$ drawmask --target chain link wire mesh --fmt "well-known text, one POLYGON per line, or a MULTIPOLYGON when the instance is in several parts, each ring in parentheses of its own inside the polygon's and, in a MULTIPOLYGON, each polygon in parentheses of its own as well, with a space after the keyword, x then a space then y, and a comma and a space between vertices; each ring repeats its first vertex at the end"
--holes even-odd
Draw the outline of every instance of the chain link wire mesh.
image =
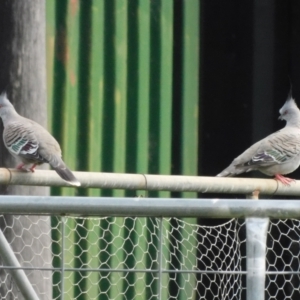
MULTIPOLYGON (((231 300, 246 299, 246 249, 245 220, 233 219, 216 226, 208 226, 198 225, 196 219, 115 217, 51 217, 51 225, 47 231, 43 223, 48 223, 50 217, 43 216, 36 219, 41 230, 31 234, 32 218, 26 220, 26 216, 12 216, 10 222, 3 231, 6 236, 13 229, 12 223, 21 222, 23 229, 21 233, 14 233, 15 237, 9 240, 10 245, 21 239, 25 232, 32 235, 38 246, 23 241, 15 253, 30 280, 31 274, 38 272, 41 281, 52 282, 53 288, 53 296, 42 294, 36 289, 37 284, 32 284, 41 299, 112 299, 116 300, 151 299, 186 299, 190 300, 203 299, 226 299, 231 300), (51 256, 46 256, 42 253, 51 246, 51 256), (40 256, 38 265, 32 260, 33 256, 40 256), (52 243, 48 242, 50 236, 52 243)), ((268 232, 266 266, 267 270, 266 283, 266 299, 299 299, 300 277, 300 229, 298 220, 271 220, 268 232), (288 274, 282 272, 294 272, 288 274)), ((17 288, 7 268, 2 263, 1 289, 7 292, 0 299, 24 299, 14 292, 17 288)))
POLYGON ((271 273, 267 275, 266 282, 266 299, 300 299, 300 220, 290 219, 288 220, 273 220, 270 224, 268 234, 267 245, 266 269, 271 273))

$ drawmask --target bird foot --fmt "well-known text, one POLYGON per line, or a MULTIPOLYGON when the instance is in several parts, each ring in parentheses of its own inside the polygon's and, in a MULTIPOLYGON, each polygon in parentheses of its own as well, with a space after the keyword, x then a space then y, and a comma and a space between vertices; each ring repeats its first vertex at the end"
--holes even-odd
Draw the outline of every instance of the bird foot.
POLYGON ((33 164, 31 168, 29 169, 32 173, 36 171, 35 170, 36 164, 33 164))
POLYGON ((24 172, 28 172, 31 171, 27 168, 26 168, 24 163, 20 163, 22 164, 17 165, 16 169, 17 169, 24 172))
POLYGON ((293 182, 295 182, 295 180, 287 177, 282 176, 284 175, 276 174, 275 176, 275 180, 277 180, 281 182, 281 183, 285 185, 289 185, 293 182))
POLYGON ((16 169, 21 170, 23 169, 24 165, 23 163, 22 163, 18 165, 17 164, 16 169))
POLYGON ((34 164, 29 168, 28 169, 24 163, 22 163, 16 166, 18 167, 15 167, 19 170, 27 172, 34 172, 35 170, 36 164, 34 164))

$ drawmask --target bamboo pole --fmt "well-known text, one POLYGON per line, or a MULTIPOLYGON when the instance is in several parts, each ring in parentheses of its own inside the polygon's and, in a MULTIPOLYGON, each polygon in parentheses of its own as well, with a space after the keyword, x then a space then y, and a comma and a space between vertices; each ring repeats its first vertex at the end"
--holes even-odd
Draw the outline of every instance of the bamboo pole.
MULTIPOLYGON (((281 195, 300 196, 300 181, 296 181, 287 186, 273 179, 232 178, 212 177, 160 175, 137 174, 103 173, 89 172, 73 172, 81 183, 81 187, 86 188, 116 189, 135 190, 150 190, 165 191, 211 193, 242 194, 250 194, 254 191, 264 194, 281 195)), ((37 170, 33 173, 22 172, 14 169, 10 169, 0 168, 0 184, 13 185, 51 186, 71 186, 65 182, 57 175, 55 171, 43 170, 37 170)))

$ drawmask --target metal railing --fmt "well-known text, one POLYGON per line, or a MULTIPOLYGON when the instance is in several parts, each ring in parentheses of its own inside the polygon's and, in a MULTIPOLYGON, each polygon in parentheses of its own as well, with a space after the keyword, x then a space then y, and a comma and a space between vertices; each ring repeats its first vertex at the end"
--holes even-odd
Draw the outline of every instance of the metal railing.
MULTIPOLYGON (((287 186, 273 179, 226 178, 218 177, 186 176, 164 175, 136 174, 85 172, 74 172, 75 176, 81 183, 81 187, 86 188, 116 189, 137 190, 167 191, 180 192, 218 193, 231 194, 242 194, 246 195, 251 194, 255 191, 261 194, 272 195, 279 195, 300 196, 300 181, 296 181, 287 186)), ((0 184, 21 185, 50 186, 71 186, 65 182, 57 175, 55 171, 51 171, 37 170, 33 173, 20 172, 19 170, 0 168, 0 184)))
MULTIPOLYGON (((167 270, 162 268, 161 255, 158 259, 158 269, 120 269, 116 270, 96 268, 85 268, 84 271, 101 272, 158 272, 160 282, 164 273, 176 272, 234 274, 245 274, 247 278, 247 300, 264 300, 266 274, 280 274, 281 272, 268 272, 265 265, 266 249, 266 240, 269 218, 276 218, 280 219, 300 217, 300 201, 294 200, 278 200, 274 201, 264 200, 256 201, 252 199, 180 199, 158 198, 144 198, 140 197, 132 198, 90 197, 0 196, 0 210, 1 214, 26 215, 86 216, 112 216, 157 217, 160 221, 158 237, 159 242, 158 253, 162 253, 161 237, 162 231, 161 224, 164 217, 228 218, 245 218, 247 237, 246 242, 247 254, 246 258, 247 266, 247 271, 214 271, 194 269, 188 270, 167 270)), ((74 172, 83 187, 90 187, 124 189, 183 191, 230 193, 236 193, 251 194, 250 198, 258 199, 258 192, 265 194, 290 195, 300 195, 300 182, 293 183, 289 186, 284 186, 273 179, 252 179, 176 176, 94 173, 74 172)), ((24 272, 27 268, 20 265, 1 231, 0 238, 0 253, 5 266, 0 267, 9 271, 26 299, 38 299, 24 272)), ((68 186, 52 171, 37 171, 33 173, 24 173, 14 170, 0 169, 0 184, 50 185, 59 186, 68 186)), ((63 269, 55 268, 45 268, 50 271, 72 271, 76 269, 63 267, 63 269)), ((281 274, 296 274, 292 270, 281 274)), ((158 299, 160 299, 160 290, 158 290, 158 299)))

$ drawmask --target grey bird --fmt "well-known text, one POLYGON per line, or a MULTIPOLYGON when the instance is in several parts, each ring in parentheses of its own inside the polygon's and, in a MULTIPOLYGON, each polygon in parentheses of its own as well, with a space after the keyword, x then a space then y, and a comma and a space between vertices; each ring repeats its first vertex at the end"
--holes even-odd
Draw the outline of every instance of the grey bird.
POLYGON ((2 119, 4 127, 3 136, 4 143, 9 152, 15 157, 20 159, 23 162, 17 166, 17 169, 34 172, 35 166, 45 163, 49 163, 62 179, 74 186, 80 186, 80 183, 62 160, 61 149, 58 143, 52 135, 47 130, 37 123, 21 116, 17 113, 14 107, 7 98, 6 92, 5 92, 0 95, 0 116, 2 119))
POLYGON ((290 91, 288 98, 283 106, 279 111, 280 115, 279 119, 286 121, 286 126, 282 129, 257 142, 239 156, 233 160, 231 164, 217 176, 222 177, 227 177, 237 175, 246 172, 257 170, 269 176, 275 176, 275 179, 288 186, 294 180, 283 176, 292 172, 298 168, 300 164, 300 111, 295 102, 290 91))

